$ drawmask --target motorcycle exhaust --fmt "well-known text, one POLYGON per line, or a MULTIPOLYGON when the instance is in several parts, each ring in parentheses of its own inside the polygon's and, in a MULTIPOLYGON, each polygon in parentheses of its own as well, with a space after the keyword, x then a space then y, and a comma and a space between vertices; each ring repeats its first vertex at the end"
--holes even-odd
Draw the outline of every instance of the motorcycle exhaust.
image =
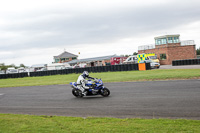
POLYGON ((74 89, 77 89, 74 85, 70 86, 74 89))

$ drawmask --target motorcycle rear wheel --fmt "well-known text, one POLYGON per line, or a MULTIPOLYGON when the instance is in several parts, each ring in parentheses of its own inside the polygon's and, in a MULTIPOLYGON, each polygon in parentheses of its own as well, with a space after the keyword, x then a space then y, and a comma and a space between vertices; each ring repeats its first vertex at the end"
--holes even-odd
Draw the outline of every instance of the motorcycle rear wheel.
POLYGON ((101 95, 104 97, 106 97, 110 95, 110 93, 109 89, 105 88, 103 89, 102 90, 101 95))
POLYGON ((72 89, 72 93, 75 97, 79 98, 83 97, 82 91, 78 89, 72 89))

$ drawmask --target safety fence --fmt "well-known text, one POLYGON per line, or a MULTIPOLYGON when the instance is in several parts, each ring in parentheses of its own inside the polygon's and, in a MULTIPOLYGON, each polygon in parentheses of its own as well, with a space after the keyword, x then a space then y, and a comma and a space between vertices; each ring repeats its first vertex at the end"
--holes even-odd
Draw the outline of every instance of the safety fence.
MULTIPOLYGON (((58 75, 68 74, 75 73, 82 73, 83 71, 94 72, 92 73, 101 72, 105 72, 124 71, 139 70, 138 65, 139 64, 120 64, 122 65, 117 65, 103 66, 89 67, 81 68, 69 69, 55 70, 41 71, 26 73, 7 74, 2 74, 0 75, 0 79, 11 78, 17 78, 28 77, 28 76, 32 77, 41 76, 58 75)), ((146 63, 146 70, 151 70, 150 63, 146 63)))
POLYGON ((0 79, 14 78, 19 78, 28 77, 28 73, 26 72, 24 73, 20 73, 6 74, 0 74, 0 79))
POLYGON ((185 65, 200 65, 200 59, 189 59, 185 60, 176 60, 172 61, 172 66, 176 66, 185 65))

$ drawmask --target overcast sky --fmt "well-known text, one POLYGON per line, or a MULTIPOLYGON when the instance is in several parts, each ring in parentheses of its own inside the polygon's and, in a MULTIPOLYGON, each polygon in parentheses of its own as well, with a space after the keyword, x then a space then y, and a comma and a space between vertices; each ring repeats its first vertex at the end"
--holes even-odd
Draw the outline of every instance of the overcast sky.
POLYGON ((35 64, 48 64, 53 62, 53 56, 56 56, 60 54, 65 50, 76 55, 80 52, 79 59, 84 58, 94 57, 117 54, 117 55, 130 54, 138 51, 138 46, 143 45, 154 44, 154 37, 169 34, 180 34, 180 40, 195 40, 196 47, 200 47, 200 0, 118 0, 38 0, 0 0, 0 63, 5 63, 6 65, 13 64, 18 65, 22 63, 28 66, 35 64))

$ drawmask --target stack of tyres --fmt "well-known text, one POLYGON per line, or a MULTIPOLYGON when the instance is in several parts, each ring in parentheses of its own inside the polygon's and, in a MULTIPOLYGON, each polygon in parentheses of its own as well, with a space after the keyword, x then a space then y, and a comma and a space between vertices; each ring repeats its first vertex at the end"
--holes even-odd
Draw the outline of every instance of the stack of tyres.
POLYGON ((54 75, 57 75, 58 74, 57 70, 54 70, 54 75))
POLYGON ((85 67, 84 70, 90 72, 88 67, 85 67))
POLYGON ((97 66, 97 72, 101 72, 101 70, 100 66, 97 66))
POLYGON ((125 67, 125 71, 129 70, 128 69, 128 65, 130 64, 126 64, 125 67))
POLYGON ((119 65, 115 65, 116 67, 116 71, 120 71, 120 66, 119 65))
POLYGON ((131 69, 131 65, 133 64, 128 64, 128 71, 132 70, 131 69))
POLYGON ((195 63, 195 59, 191 59, 191 65, 194 65, 195 63))
POLYGON ((94 73, 94 67, 89 68, 92 70, 90 71, 94 73))
POLYGON ((98 72, 100 72, 100 66, 96 66, 97 73, 98 72))
POLYGON ((64 74, 68 74, 68 70, 67 72, 68 69, 64 69, 64 74))
POLYGON ((196 58, 194 61, 194 65, 196 65, 198 61, 196 58))
POLYGON ((103 72, 107 72, 107 67, 105 66, 103 66, 103 72))
POLYGON ((104 72, 104 70, 103 66, 100 66, 100 72, 104 72))
POLYGON ((76 73, 81 73, 81 68, 76 68, 76 73))
POLYGON ((6 74, 1 74, 0 77, 0 79, 4 79, 8 78, 8 75, 6 74))
MULTIPOLYGON (((186 64, 184 65, 190 65, 191 61, 190 60, 186 60, 186 64)), ((183 64, 182 63, 182 65, 183 65, 183 64)))
POLYGON ((178 61, 179 66, 180 65, 184 64, 183 61, 179 60, 178 61))
POLYGON ((134 68, 133 64, 130 64, 130 70, 134 70, 134 68))
POLYGON ((92 72, 91 69, 91 67, 87 67, 87 69, 86 69, 89 73, 92 72))
POLYGON ((68 71, 71 75, 72 72, 73 74, 72 69, 71 67, 68 71))
POLYGON ((60 73, 60 71, 58 70, 56 70, 56 75, 59 75, 60 73))
POLYGON ((200 64, 200 59, 197 59, 197 64, 200 64))
POLYGON ((114 65, 114 71, 117 71, 117 67, 118 66, 114 65))
POLYGON ((123 64, 120 64, 119 67, 120 67, 120 71, 123 71, 123 64))
POLYGON ((110 67, 110 71, 114 71, 114 65, 111 65, 110 67))
POLYGON ((134 70, 139 70, 138 65, 139 64, 133 64, 134 68, 134 70))
POLYGON ((151 66, 150 63, 146 63, 146 70, 151 70, 151 66))

